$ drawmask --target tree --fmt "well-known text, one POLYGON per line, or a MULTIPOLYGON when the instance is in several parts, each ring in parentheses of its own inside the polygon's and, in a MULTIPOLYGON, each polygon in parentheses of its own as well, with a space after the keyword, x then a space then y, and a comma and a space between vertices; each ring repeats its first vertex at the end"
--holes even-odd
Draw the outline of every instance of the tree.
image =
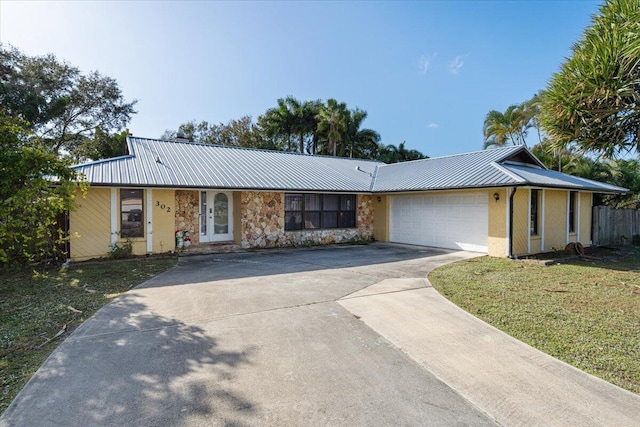
POLYGON ((379 143, 381 138, 378 132, 368 128, 361 129, 362 123, 367 117, 367 112, 356 108, 355 110, 351 110, 347 117, 346 124, 345 140, 346 144, 343 148, 343 152, 342 156, 346 156, 347 151, 349 157, 372 159, 377 157, 379 143))
POLYGON ((574 141, 584 152, 592 152, 610 158, 626 152, 640 152, 640 31, 637 26, 640 21, 640 3, 636 0, 606 0, 581 38, 572 48, 572 55, 561 67, 560 71, 553 75, 542 98, 541 109, 541 123, 546 133, 558 144, 565 144, 574 141))
POLYGON ((264 133, 258 124, 254 123, 251 116, 244 116, 236 120, 231 120, 227 123, 211 124, 205 121, 198 123, 194 121, 187 122, 179 126, 178 131, 166 130, 160 139, 171 140, 176 139, 179 133, 186 139, 193 142, 250 148, 271 149, 278 150, 282 147, 273 143, 273 141, 264 137, 264 133))
MULTIPOLYGON (((69 168, 69 160, 61 160, 53 153, 27 143, 30 133, 27 123, 20 119, 9 116, 4 110, 0 110, 0 265, 15 264, 23 264, 49 257, 61 256, 59 245, 66 237, 58 219, 73 207, 78 188, 78 177, 75 171, 69 168)), ((80 189, 85 187, 80 183, 80 189)))
POLYGON ((321 136, 320 141, 325 143, 322 151, 326 154, 331 154, 336 157, 338 151, 338 145, 342 144, 347 128, 347 123, 349 112, 345 103, 340 103, 334 99, 328 99, 326 105, 321 107, 317 115, 318 124, 317 131, 321 136))
POLYGON ((80 158, 94 160, 111 158, 121 156, 128 154, 128 150, 126 140, 129 131, 125 130, 114 135, 110 135, 99 128, 95 128, 93 137, 88 137, 83 140, 75 151, 76 156, 80 158))
POLYGON ((514 145, 526 145, 525 138, 530 125, 531 116, 527 113, 522 104, 520 105, 511 105, 502 113, 496 110, 491 110, 485 118, 483 127, 484 139, 484 148, 505 146, 510 142, 514 145))
POLYGON ((259 122, 264 131, 266 136, 272 140, 284 143, 287 151, 292 151, 292 142, 291 138, 294 133, 295 123, 294 125, 295 116, 286 100, 286 99, 281 98, 277 100, 278 106, 267 111, 262 118, 261 122, 259 122))
POLYGON ((114 134, 124 129, 133 114, 136 101, 126 102, 116 81, 95 71, 88 74, 81 73, 79 69, 59 60, 53 55, 29 57, 17 49, 0 45, 0 106, 10 117, 24 120, 31 133, 31 142, 37 144, 47 152, 57 155, 68 155, 78 160, 82 157, 77 150, 85 140, 93 138, 96 128, 108 134, 114 134))
POLYGON ((408 150, 405 145, 407 143, 404 141, 397 146, 392 144, 384 146, 385 145, 379 145, 379 153, 377 159, 378 160, 388 164, 391 163, 395 163, 407 161, 424 159, 429 157, 417 150, 412 149, 408 150))

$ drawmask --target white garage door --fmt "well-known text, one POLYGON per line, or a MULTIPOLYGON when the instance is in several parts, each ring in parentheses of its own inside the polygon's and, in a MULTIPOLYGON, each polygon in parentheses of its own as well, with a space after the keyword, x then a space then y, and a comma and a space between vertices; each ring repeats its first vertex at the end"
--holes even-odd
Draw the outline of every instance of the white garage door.
POLYGON ((474 194, 444 195, 433 194, 427 195, 398 195, 390 197, 390 241, 393 242, 483 252, 488 252, 488 193, 476 193, 474 194))

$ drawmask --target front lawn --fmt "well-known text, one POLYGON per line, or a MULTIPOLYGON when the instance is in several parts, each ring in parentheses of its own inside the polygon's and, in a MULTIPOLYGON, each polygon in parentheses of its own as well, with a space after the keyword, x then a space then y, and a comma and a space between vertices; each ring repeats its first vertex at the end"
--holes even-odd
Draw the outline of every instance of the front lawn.
POLYGON ((19 391, 61 341, 74 329, 96 311, 121 293, 176 265, 176 258, 139 258, 131 260, 73 264, 69 269, 25 270, 20 272, 0 270, 0 414, 4 411, 19 391))
POLYGON ((428 278, 438 291, 460 307, 516 338, 578 368, 640 395, 640 249, 625 249, 622 255, 605 256, 590 260, 578 260, 569 264, 545 266, 489 257, 482 257, 447 265, 433 271, 428 278))

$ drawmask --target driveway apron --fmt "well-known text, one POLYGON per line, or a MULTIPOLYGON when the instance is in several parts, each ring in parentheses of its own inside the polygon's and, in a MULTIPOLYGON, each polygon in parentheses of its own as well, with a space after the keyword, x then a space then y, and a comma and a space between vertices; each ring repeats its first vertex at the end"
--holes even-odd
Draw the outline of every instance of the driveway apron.
POLYGON ((213 425, 495 425, 493 420, 346 309, 336 301, 389 278, 421 278, 438 265, 476 255, 470 253, 376 244, 372 245, 199 256, 181 259, 177 267, 147 282, 110 303, 79 327, 47 360, 0 419, 1 426, 64 425, 126 425, 147 426, 170 425, 208 426, 213 425))

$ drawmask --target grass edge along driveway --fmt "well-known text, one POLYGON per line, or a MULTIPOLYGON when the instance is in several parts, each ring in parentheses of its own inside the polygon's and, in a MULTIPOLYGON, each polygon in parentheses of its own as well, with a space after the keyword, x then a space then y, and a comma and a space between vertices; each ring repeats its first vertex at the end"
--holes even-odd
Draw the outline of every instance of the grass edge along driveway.
POLYGON ((623 256, 577 261, 562 265, 544 266, 485 256, 447 265, 434 270, 429 276, 429 280, 438 291, 455 304, 477 317, 512 336, 554 357, 634 393, 640 394, 640 270, 640 248, 625 249, 623 256))
POLYGON ((68 269, 52 268, 42 269, 0 270, 0 414, 5 411, 11 402, 46 359, 73 330, 111 300, 135 286, 162 272, 174 267, 177 262, 176 258, 159 258, 153 257, 124 260, 115 260, 72 264, 68 269))

